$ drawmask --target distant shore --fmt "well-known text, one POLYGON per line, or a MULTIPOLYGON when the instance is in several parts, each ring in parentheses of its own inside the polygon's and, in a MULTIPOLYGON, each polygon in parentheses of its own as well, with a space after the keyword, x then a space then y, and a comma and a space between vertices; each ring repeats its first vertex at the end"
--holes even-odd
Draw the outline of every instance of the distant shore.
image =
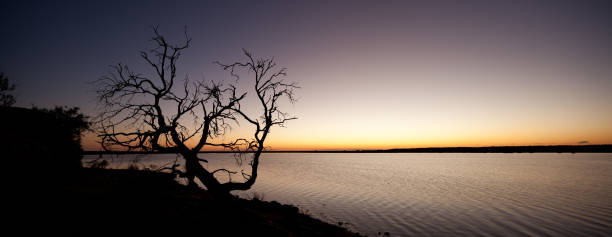
MULTIPOLYGON (((612 153, 612 144, 605 144, 601 145, 561 145, 539 146, 499 146, 477 147, 441 147, 419 148, 406 148, 384 149, 362 150, 285 150, 268 150, 263 152, 272 153, 612 153)), ((85 155, 110 154, 145 154, 158 153, 160 152, 124 151, 115 151, 111 152, 107 151, 86 151, 85 155)), ((203 151, 200 153, 237 153, 234 151, 203 151)))

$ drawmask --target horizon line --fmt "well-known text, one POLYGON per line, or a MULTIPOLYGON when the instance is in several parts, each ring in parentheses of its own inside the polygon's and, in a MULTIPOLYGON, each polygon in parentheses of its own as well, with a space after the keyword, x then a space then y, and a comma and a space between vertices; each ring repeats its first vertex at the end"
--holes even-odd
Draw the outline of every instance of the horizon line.
MULTIPOLYGON (((553 152, 569 153, 582 152, 596 152, 603 153, 612 152, 612 144, 584 144, 582 145, 518 145, 496 146, 461 146, 439 147, 400 148, 380 149, 320 149, 298 150, 264 150, 261 152, 270 153, 417 153, 421 152, 426 153, 504 153, 553 152)), ((84 154, 100 154, 104 153, 108 154, 119 153, 147 153, 154 154, 175 153, 169 152, 143 151, 104 151, 86 150, 84 154)), ((251 153, 254 151, 239 151, 217 150, 202 150, 198 153, 251 153)))

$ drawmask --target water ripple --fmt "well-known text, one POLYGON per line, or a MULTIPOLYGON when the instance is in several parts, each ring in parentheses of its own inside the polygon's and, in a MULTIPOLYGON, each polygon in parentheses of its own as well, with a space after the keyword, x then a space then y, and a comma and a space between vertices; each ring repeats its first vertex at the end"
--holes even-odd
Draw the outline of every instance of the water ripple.
MULTIPOLYGON (((266 153, 262 160, 259 178, 252 190, 236 193, 247 197, 255 192, 264 195, 264 199, 296 205, 307 213, 332 223, 342 222, 347 228, 375 237, 380 232, 390 232, 392 236, 612 236, 612 154, 360 154, 319 154, 305 153, 276 154, 266 153)), ((207 154, 210 167, 231 165, 233 159, 228 159, 229 154, 207 154)), ((154 159, 140 161, 158 165, 175 159, 174 155, 155 155, 154 159)))

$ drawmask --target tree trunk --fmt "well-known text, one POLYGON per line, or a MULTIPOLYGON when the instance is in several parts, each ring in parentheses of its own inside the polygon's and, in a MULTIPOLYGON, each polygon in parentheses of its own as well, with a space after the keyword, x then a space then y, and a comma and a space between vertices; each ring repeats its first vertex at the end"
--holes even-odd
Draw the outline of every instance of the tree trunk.
POLYGON ((188 185, 190 186, 197 187, 197 184, 195 182, 195 177, 205 186, 208 191, 216 197, 221 198, 227 198, 231 196, 230 192, 231 190, 227 189, 215 178, 213 174, 208 171, 200 164, 198 159, 197 154, 183 154, 186 164, 186 176, 188 180, 188 185))
POLYGON ((187 161, 192 159, 185 159, 186 161, 185 165, 186 167, 185 177, 187 178, 188 183, 188 187, 193 188, 198 188, 198 186, 195 182, 195 177, 194 170, 195 170, 193 162, 191 162, 187 161))

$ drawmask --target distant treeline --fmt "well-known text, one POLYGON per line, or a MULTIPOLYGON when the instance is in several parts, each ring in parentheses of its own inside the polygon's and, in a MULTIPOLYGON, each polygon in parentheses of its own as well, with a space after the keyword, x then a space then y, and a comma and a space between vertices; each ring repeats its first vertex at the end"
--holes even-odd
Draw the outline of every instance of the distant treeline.
MULTIPOLYGON (((263 151, 270 153, 612 153, 612 145, 606 144, 608 145, 564 145, 542 146, 501 146, 479 147, 443 147, 421 148, 403 148, 380 150, 306 150, 284 151, 273 151, 275 150, 263 151)), ((160 152, 126 151, 86 151, 85 154, 93 155, 102 154, 155 154, 160 152)), ((202 153, 236 153, 233 151, 202 151, 202 153)))
POLYGON ((399 149, 391 149, 383 152, 389 152, 424 153, 428 152, 437 153, 582 153, 605 153, 612 152, 612 145, 557 145, 553 146, 503 146, 481 147, 455 147, 433 148, 421 148, 399 149))

